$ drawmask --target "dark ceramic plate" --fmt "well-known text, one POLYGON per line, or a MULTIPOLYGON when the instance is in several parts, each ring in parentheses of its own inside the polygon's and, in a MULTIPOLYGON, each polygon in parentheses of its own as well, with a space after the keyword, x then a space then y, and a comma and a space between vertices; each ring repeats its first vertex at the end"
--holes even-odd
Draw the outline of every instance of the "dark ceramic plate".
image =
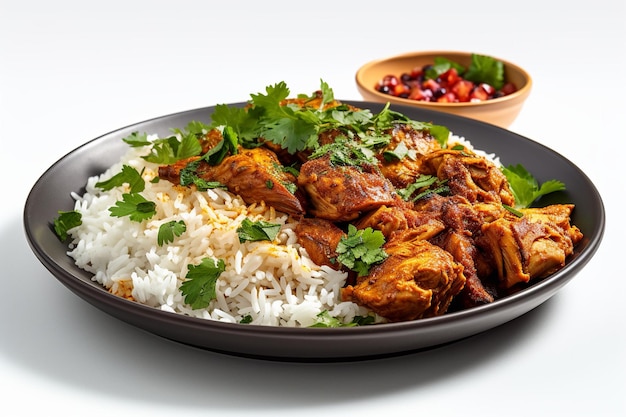
MULTIPOLYGON (((551 194, 545 203, 574 203, 573 223, 581 229, 585 236, 563 269, 517 293, 498 300, 491 304, 438 317, 408 322, 349 328, 280 328, 221 323, 165 312, 114 296, 90 279, 90 274, 76 267, 66 253, 66 246, 57 239, 51 227, 52 220, 58 215, 57 210, 73 210, 72 191, 82 192, 87 177, 99 174, 119 159, 129 146, 120 139, 135 131, 167 135, 173 127, 183 128, 191 119, 209 123, 213 107, 202 108, 153 119, 120 129, 93 140, 67 154, 46 171, 35 184, 26 201, 24 213, 25 233, 32 250, 45 267, 63 284, 76 294, 103 311, 119 319, 160 336, 189 345, 213 351, 242 356, 290 361, 348 361, 396 355, 427 349, 462 339, 496 327, 522 315, 546 301, 581 271, 597 250, 604 232, 605 216, 602 200, 595 187, 585 174, 564 157, 536 142, 495 126, 448 114, 408 107, 391 107, 415 120, 431 122, 447 126, 455 133, 471 141, 476 148, 496 153, 505 165, 521 163, 541 182, 550 179, 559 179, 567 185, 567 191, 551 194)), ((378 113, 383 105, 374 102, 346 102, 378 113)))

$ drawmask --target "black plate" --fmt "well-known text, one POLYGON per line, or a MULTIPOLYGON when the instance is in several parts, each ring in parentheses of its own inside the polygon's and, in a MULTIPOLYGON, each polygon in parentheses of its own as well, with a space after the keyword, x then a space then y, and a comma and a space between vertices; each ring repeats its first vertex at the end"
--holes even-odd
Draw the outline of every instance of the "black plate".
MULTIPOLYGON (((222 323, 165 312, 114 296, 90 279, 90 274, 78 268, 66 254, 67 247, 58 240, 51 228, 51 222, 58 215, 57 210, 73 210, 72 191, 82 193, 87 178, 101 173, 118 160, 129 147, 120 139, 135 131, 167 135, 173 127, 184 128, 191 119, 209 123, 213 107, 202 108, 157 118, 120 129, 93 140, 66 155, 47 170, 34 185, 26 201, 24 212, 24 226, 27 239, 35 255, 56 278, 76 294, 103 311, 126 322, 168 339, 208 350, 242 356, 290 361, 348 361, 396 355, 435 347, 471 336, 503 324, 522 315, 546 301, 575 276, 587 264, 598 248, 605 228, 605 213, 601 198, 596 188, 584 173, 561 155, 536 142, 501 128, 481 122, 443 113, 401 106, 391 107, 413 119, 444 125, 456 134, 469 139, 476 148, 497 154, 505 165, 521 163, 541 182, 551 179, 559 179, 567 185, 567 191, 551 194, 544 204, 572 202, 576 205, 572 219, 585 235, 563 269, 515 294, 498 300, 491 304, 438 317, 408 322, 349 328, 283 328, 222 323)), ((383 107, 378 103, 345 101, 351 104, 377 112, 383 107)))

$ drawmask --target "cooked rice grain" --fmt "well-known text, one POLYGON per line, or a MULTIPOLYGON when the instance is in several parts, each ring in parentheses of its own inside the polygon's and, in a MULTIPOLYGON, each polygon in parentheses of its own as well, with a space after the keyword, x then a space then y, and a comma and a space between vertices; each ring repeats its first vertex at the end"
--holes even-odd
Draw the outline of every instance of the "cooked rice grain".
POLYGON ((324 311, 346 323, 358 315, 368 315, 367 310, 351 302, 340 302, 340 289, 344 284, 347 274, 315 265, 297 243, 294 220, 262 204, 248 205, 239 197, 220 189, 200 192, 174 185, 167 181, 150 182, 158 173, 158 166, 142 159, 145 149, 133 148, 102 175, 89 178, 83 195, 73 194, 76 210, 82 213, 82 225, 69 232, 73 240, 68 253, 79 267, 94 274, 93 279, 115 294, 165 311, 213 320, 237 323, 247 316, 252 318, 251 324, 278 326, 306 327, 315 323, 317 315, 324 311), (106 192, 95 188, 96 183, 110 178, 121 170, 123 165, 129 165, 142 172, 147 185, 142 194, 146 199, 157 203, 157 215, 141 223, 132 221, 127 217, 118 218, 110 216, 109 209, 128 191, 127 187, 119 187, 106 192), (226 267, 216 285, 217 298, 207 308, 192 310, 179 290, 190 265, 198 265, 204 257, 224 260, 226 267), (275 242, 240 242, 236 230, 244 218, 280 223, 283 227, 275 242), (185 222, 186 232, 172 242, 159 247, 156 239, 160 225, 173 220, 185 222))

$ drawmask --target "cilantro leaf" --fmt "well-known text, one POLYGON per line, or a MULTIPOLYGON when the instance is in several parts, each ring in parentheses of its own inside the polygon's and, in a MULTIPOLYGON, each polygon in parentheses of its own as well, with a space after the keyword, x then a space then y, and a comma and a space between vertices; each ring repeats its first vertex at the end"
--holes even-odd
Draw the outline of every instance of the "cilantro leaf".
POLYGON ((370 227, 363 229, 358 229, 351 223, 348 227, 348 234, 340 239, 336 249, 338 255, 337 259, 341 264, 363 276, 368 275, 370 267, 385 260, 388 256, 382 247, 385 242, 385 236, 378 230, 374 230, 370 227))
POLYGON ((105 191, 109 191, 115 187, 121 186, 125 183, 129 185, 131 193, 139 193, 145 189, 145 182, 140 173, 134 168, 128 165, 123 165, 122 170, 117 174, 107 180, 96 183, 95 186, 105 191))
POLYGON ((249 241, 265 241, 263 240, 273 241, 280 231, 282 225, 263 221, 252 222, 249 218, 245 218, 237 230, 240 242, 249 241))
POLYGON ((334 142, 320 146, 309 156, 309 159, 315 159, 326 155, 330 155, 330 163, 336 166, 352 166, 359 167, 365 164, 370 164, 375 163, 373 152, 369 148, 358 142, 349 139, 344 136, 338 136, 334 142))
POLYGON ((259 135, 258 131, 260 127, 259 122, 262 118, 265 112, 264 108, 246 107, 238 107, 221 104, 216 106, 212 115, 212 122, 211 127, 215 128, 227 126, 232 128, 238 138, 239 143, 244 147, 249 148, 255 147, 259 145, 257 141, 259 135))
POLYGON ((145 133, 140 134, 136 131, 134 132, 133 132, 128 136, 122 139, 122 140, 128 144, 132 147, 138 147, 147 146, 151 144, 151 143, 147 138, 147 134, 145 133))
POLYGON ((472 54, 471 63, 467 71, 463 75, 467 80, 479 83, 486 83, 492 86, 497 90, 501 89, 504 84, 504 64, 492 57, 484 55, 472 54))
POLYGON ((209 189, 219 188, 226 189, 227 187, 223 184, 217 181, 207 181, 197 175, 197 170, 201 161, 201 160, 190 161, 180 172, 179 179, 179 184, 182 186, 189 186, 193 184, 200 191, 205 191, 209 189))
POLYGON ((440 180, 435 176, 422 174, 417 177, 414 182, 410 184, 405 188, 397 189, 397 192, 403 200, 415 202, 424 197, 435 193, 438 194, 443 194, 449 192, 449 188, 446 184, 447 180, 440 180))
POLYGON ((59 216, 55 218, 53 223, 55 232, 61 241, 65 241, 68 236, 68 231, 75 227, 82 225, 82 214, 76 211, 58 211, 59 216))
POLYGON ((502 167, 502 171, 508 180, 511 190, 515 198, 515 208, 522 208, 529 207, 535 200, 544 195, 554 192, 566 189, 565 184, 557 180, 549 180, 540 185, 537 181, 520 163, 516 165, 510 165, 506 167, 502 167))
POLYGON ((166 138, 160 138, 147 144, 152 144, 149 154, 142 158, 149 162, 168 165, 184 159, 199 155, 202 151, 202 147, 198 138, 210 127, 196 121, 190 121, 184 130, 173 129, 173 132, 178 135, 170 136, 166 138))
POLYGON ((132 221, 140 222, 148 219, 152 217, 156 214, 156 203, 146 200, 141 194, 135 193, 127 193, 122 195, 122 201, 117 201, 115 205, 109 208, 112 217, 118 217, 129 216, 132 221))
POLYGON ((434 57, 433 65, 427 68, 425 75, 426 77, 431 79, 435 79, 447 71, 451 68, 455 68, 459 74, 463 74, 465 71, 465 67, 460 64, 449 59, 444 57, 434 57))
POLYGON ((174 241, 174 236, 181 236, 186 230, 186 225, 183 220, 177 221, 173 220, 163 224, 159 228, 157 238, 157 242, 159 246, 169 243, 174 241))
POLYGON ((209 258, 203 258, 199 265, 188 265, 188 272, 186 276, 186 281, 181 284, 180 289, 186 303, 190 305, 192 309, 199 309, 208 307, 211 301, 216 298, 216 283, 221 273, 225 271, 225 265, 224 261, 220 259, 216 260, 209 258))
POLYGON ((222 132, 223 139, 207 152, 202 158, 204 160, 211 165, 215 166, 222 162, 222 161, 228 154, 234 155, 238 153, 237 143, 238 145, 238 138, 234 129, 230 126, 226 126, 222 132))

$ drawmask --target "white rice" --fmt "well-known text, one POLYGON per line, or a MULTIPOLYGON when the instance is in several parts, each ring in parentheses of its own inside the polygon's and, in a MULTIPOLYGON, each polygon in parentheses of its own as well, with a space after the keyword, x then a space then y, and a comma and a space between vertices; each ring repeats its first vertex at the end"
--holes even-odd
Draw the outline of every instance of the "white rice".
POLYGON ((147 148, 130 148, 119 162, 100 175, 88 178, 84 195, 73 194, 75 209, 82 214, 82 225, 70 230, 72 241, 68 255, 74 259, 77 266, 94 274, 93 279, 113 293, 162 310, 206 319, 237 323, 247 316, 252 318, 251 324, 278 326, 306 327, 315 323, 317 315, 325 311, 347 324, 357 315, 366 316, 368 311, 353 302, 340 302, 340 290, 345 283, 346 273, 315 265, 297 243, 294 219, 263 204, 248 205, 240 198, 224 190, 216 189, 201 192, 174 185, 168 181, 150 182, 158 173, 158 165, 147 162, 140 157, 147 154, 147 148), (141 193, 146 199, 157 203, 157 214, 147 221, 136 222, 127 217, 111 217, 109 209, 129 191, 124 185, 105 192, 95 187, 96 183, 110 178, 121 170, 123 165, 129 165, 142 172, 147 186, 141 193), (206 257, 224 260, 226 268, 217 281, 215 298, 207 308, 195 310, 185 303, 180 288, 190 265, 198 265, 206 257), (253 221, 262 220, 281 224, 281 230, 274 242, 240 242, 236 230, 247 216, 253 221), (185 222, 186 231, 172 242, 157 246, 158 226, 172 220, 185 222))
MULTIPOLYGON (((237 324, 245 317, 250 317, 252 325, 307 327, 315 323, 318 315, 324 311, 345 323, 351 322, 355 316, 367 316, 370 312, 354 303, 341 301, 340 291, 348 274, 314 264, 297 241, 294 231, 296 224, 289 216, 262 204, 248 205, 239 197, 221 189, 214 189, 202 192, 174 185, 166 180, 151 182, 158 174, 158 165, 146 162, 141 156, 148 153, 148 148, 129 148, 128 152, 114 165, 101 175, 88 178, 84 195, 73 194, 76 210, 82 214, 82 225, 69 231, 72 241, 68 255, 74 259, 77 266, 94 274, 93 279, 114 294, 169 312, 237 324), (120 171, 123 165, 130 165, 143 174, 147 186, 141 193, 146 199, 157 203, 157 214, 147 221, 136 222, 127 217, 111 217, 109 210, 129 189, 125 186, 103 191, 95 187, 96 182, 107 180, 120 171), (193 310, 185 301, 180 289, 190 265, 198 265, 206 257, 224 260, 226 268, 217 281, 215 298, 207 308, 193 310), (274 242, 240 242, 236 230, 245 218, 281 224, 281 230, 274 242), (187 230, 172 242, 158 247, 157 236, 160 225, 173 220, 183 220, 187 230)), ((450 141, 472 147, 463 137, 451 136, 450 141)))

